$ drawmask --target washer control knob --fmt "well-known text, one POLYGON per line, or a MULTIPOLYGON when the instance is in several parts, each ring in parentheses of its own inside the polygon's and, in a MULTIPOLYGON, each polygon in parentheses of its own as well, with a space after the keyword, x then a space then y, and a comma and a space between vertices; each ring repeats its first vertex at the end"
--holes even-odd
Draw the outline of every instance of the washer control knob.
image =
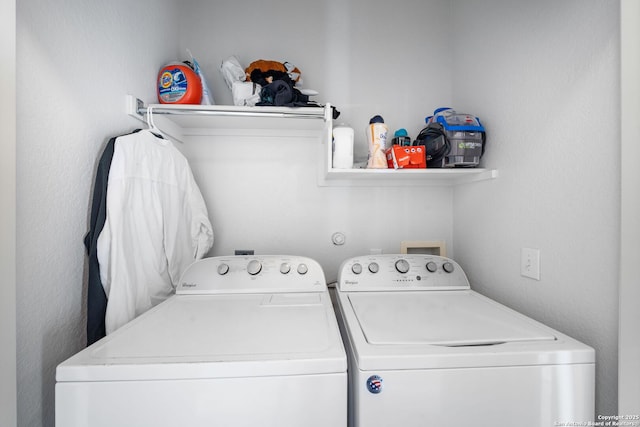
POLYGON ((247 268, 247 272, 251 275, 257 275, 262 269, 262 264, 257 260, 252 260, 248 263, 247 268))
POLYGON ((362 272, 362 265, 358 263, 354 263, 351 269, 354 274, 361 274, 362 272))
POLYGON ((217 271, 219 275, 224 275, 228 273, 229 272, 229 268, 228 264, 223 263, 218 266, 217 271))
POLYGON ((375 262, 373 262, 369 264, 368 269, 370 272, 375 274, 376 273, 379 271, 379 265, 375 262))
POLYGON ((398 272, 403 273, 403 274, 408 272, 410 268, 409 262, 404 259, 400 259, 395 263, 395 267, 398 272))
POLYGON ((430 272, 432 273, 437 271, 437 265, 435 262, 431 261, 426 264, 426 269, 430 272))
POLYGON ((454 265, 450 262, 445 262, 443 265, 443 270, 447 273, 452 273, 454 270, 454 265))
POLYGON ((297 268, 297 272, 302 275, 306 274, 308 271, 308 267, 306 264, 302 263, 300 264, 299 264, 297 268))
POLYGON ((283 262, 280 266, 280 272, 283 274, 287 274, 290 272, 291 268, 290 264, 286 262, 283 262))

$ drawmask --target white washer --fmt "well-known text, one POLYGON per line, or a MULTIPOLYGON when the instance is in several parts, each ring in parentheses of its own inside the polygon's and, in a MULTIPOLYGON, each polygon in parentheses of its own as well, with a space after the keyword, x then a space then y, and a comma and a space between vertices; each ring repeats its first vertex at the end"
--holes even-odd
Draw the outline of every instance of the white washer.
POLYGON ((546 427, 594 420, 595 353, 593 349, 473 291, 462 268, 452 259, 427 255, 371 255, 346 260, 340 267, 336 293, 338 317, 349 361, 349 425, 353 427, 404 426, 488 426, 546 427))
POLYGON ((175 295, 103 339, 60 364, 56 373, 56 427, 130 426, 271 426, 275 427, 326 426, 345 426, 347 421, 347 360, 321 266, 309 258, 293 256, 261 256, 257 257, 214 257, 196 262, 185 272, 175 295))

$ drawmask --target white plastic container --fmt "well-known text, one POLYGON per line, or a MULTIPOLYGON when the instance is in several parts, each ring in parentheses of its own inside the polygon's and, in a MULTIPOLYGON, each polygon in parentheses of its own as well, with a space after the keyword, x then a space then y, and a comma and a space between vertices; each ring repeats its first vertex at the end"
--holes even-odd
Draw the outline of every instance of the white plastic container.
POLYGON ((354 156, 353 157, 354 143, 354 130, 350 127, 341 125, 333 129, 333 152, 332 167, 338 169, 348 169, 353 168, 354 156))

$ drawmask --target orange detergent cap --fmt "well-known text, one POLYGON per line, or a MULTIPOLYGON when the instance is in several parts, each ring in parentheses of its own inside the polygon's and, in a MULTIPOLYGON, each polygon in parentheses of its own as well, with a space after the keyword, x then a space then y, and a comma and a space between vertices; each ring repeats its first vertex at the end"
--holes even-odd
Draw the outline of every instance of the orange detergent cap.
POLYGON ((202 85, 199 77, 189 66, 180 63, 168 64, 160 70, 158 74, 157 94, 159 102, 163 104, 200 104, 202 96, 202 85))

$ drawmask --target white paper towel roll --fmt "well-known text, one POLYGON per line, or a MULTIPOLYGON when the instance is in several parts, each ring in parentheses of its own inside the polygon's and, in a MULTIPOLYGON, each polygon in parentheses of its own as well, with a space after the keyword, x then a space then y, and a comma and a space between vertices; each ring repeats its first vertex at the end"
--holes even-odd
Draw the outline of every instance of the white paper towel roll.
POLYGON ((348 169, 353 167, 354 130, 350 127, 344 126, 338 126, 333 129, 333 168, 340 169, 348 169))

